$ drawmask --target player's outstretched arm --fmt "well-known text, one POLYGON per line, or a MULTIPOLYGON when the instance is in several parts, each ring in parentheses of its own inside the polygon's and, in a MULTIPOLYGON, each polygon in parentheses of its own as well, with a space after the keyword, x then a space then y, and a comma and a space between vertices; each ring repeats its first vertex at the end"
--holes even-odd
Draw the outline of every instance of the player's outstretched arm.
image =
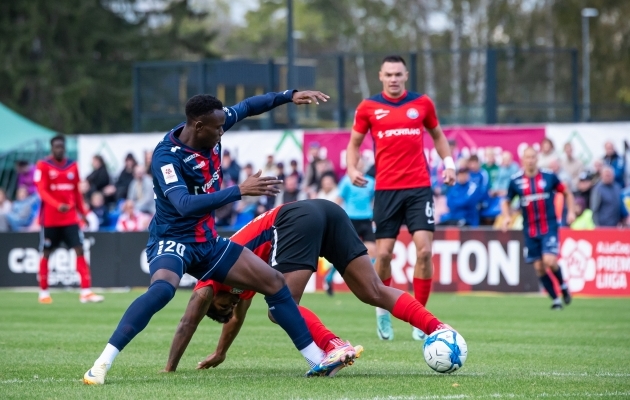
POLYGON ((186 310, 178 326, 170 348, 168 360, 164 372, 173 372, 177 369, 178 364, 199 324, 206 314, 212 299, 212 288, 208 287, 204 287, 200 289, 193 291, 186 310))
POLYGON ((226 358, 227 351, 237 336, 244 322, 248 310, 251 304, 251 298, 246 300, 240 300, 234 310, 234 314, 230 321, 224 324, 220 338, 215 351, 204 360, 198 364, 197 369, 203 369, 214 368, 221 364, 226 358))
POLYGON ((250 97, 231 107, 225 107, 226 117, 226 122, 223 128, 226 130, 230 129, 234 124, 248 117, 262 114, 282 105, 292 102, 298 105, 305 104, 319 104, 319 100, 325 102, 329 99, 329 96, 319 91, 308 91, 286 90, 282 92, 272 92, 257 96, 250 97))

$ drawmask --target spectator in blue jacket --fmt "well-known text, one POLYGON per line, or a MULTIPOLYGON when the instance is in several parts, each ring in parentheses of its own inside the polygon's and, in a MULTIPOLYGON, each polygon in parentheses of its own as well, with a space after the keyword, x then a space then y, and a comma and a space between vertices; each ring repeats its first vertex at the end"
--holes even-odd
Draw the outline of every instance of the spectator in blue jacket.
POLYGON ((613 169, 615 182, 622 188, 626 186, 624 181, 625 167, 625 162, 624 157, 619 155, 616 151, 612 142, 609 141, 605 143, 605 152, 606 154, 603 159, 604 164, 609 166, 613 169))
POLYGON ((443 215, 441 219, 440 225, 461 226, 479 226, 479 203, 484 193, 478 185, 470 179, 470 174, 468 168, 460 168, 457 173, 455 185, 448 190, 447 199, 447 204, 450 211, 443 215))
POLYGON ((614 171, 612 167, 608 166, 603 166, 601 176, 601 181, 594 186, 591 192, 590 205, 593 212, 593 220, 598 227, 615 227, 623 224, 628 215, 623 199, 622 188, 614 180, 614 171))
POLYGON ((477 155, 471 155, 467 162, 467 168, 469 172, 470 180, 476 184, 484 193, 487 192, 489 184, 489 177, 487 172, 483 169, 481 167, 480 161, 477 155))

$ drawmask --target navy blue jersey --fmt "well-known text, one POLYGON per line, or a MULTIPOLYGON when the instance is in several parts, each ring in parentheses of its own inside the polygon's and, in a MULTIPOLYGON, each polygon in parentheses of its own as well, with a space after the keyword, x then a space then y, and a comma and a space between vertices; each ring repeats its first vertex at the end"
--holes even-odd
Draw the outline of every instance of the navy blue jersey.
POLYGON ((524 232, 530 237, 535 237, 544 235, 550 232, 556 231, 558 227, 557 217, 555 212, 554 199, 556 192, 565 192, 565 187, 553 172, 546 170, 541 170, 533 177, 526 177, 522 170, 512 176, 508 188, 507 198, 510 202, 515 197, 519 196, 523 220, 524 232))
MULTIPOLYGON (((221 167, 221 144, 210 150, 201 151, 187 147, 178 139, 186 123, 181 123, 171 130, 155 148, 152 159, 151 167, 156 205, 156 212, 149 227, 151 238, 165 237, 182 243, 193 242, 204 242, 216 238, 217 234, 215 229, 214 212, 183 217, 167 197, 168 192, 176 188, 186 188, 190 195, 202 195, 219 191, 223 178, 221 167)), ((291 101, 294 91, 288 90, 280 93, 271 93, 246 99, 232 107, 224 107, 226 118, 223 128, 226 132, 236 123, 249 116, 260 114, 291 101)), ((234 195, 229 201, 240 200, 240 192, 233 189, 234 195)))

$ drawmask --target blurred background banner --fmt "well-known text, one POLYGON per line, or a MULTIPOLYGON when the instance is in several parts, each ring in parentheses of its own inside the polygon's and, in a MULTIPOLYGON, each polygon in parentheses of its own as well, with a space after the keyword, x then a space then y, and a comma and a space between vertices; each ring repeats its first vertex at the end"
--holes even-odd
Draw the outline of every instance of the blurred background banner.
POLYGON ((591 165, 594 160, 599 159, 605 156, 604 147, 605 143, 609 141, 612 142, 616 150, 621 154, 624 149, 624 142, 630 142, 630 123, 626 122, 618 122, 616 123, 595 123, 589 124, 585 123, 569 124, 548 124, 544 127, 546 131, 545 135, 555 143, 558 148, 569 141, 572 144, 575 156, 579 159, 586 165, 591 165))
POLYGON ((560 245, 559 264, 565 272, 564 276, 572 293, 595 296, 630 296, 630 287, 628 283, 630 279, 630 235, 620 229, 600 229, 592 231, 579 231, 562 228, 560 232, 560 245))

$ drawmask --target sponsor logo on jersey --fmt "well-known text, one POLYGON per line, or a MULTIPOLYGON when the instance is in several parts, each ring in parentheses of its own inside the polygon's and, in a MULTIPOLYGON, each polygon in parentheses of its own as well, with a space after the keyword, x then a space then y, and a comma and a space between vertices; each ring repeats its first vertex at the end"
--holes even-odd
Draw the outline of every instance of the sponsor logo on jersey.
POLYGON ((394 129, 383 131, 379 131, 377 135, 380 138, 396 136, 419 135, 422 133, 421 129, 417 128, 404 128, 402 129, 394 129))
POLYGON ((50 186, 50 190, 55 191, 71 191, 75 189, 75 185, 71 183, 61 183, 59 184, 51 184, 50 186))
POLYGON ((56 179, 58 176, 58 172, 55 170, 49 170, 49 178, 52 179, 56 179))
POLYGON ((73 180, 74 178, 74 174, 71 172, 70 171, 67 175, 67 177, 69 180, 73 180))
POLYGON ((170 151, 176 153, 174 152, 178 152, 176 151, 182 148, 178 146, 173 146, 175 147, 171 147, 170 151))
POLYGON ((521 203, 524 207, 528 205, 532 202, 534 201, 545 200, 549 198, 551 194, 547 193, 535 193, 537 194, 526 195, 521 198, 521 203))
POLYGON ((389 110, 382 109, 378 109, 374 111, 374 112, 376 119, 379 120, 387 116, 390 112, 389 110))
POLYGON ((223 107, 223 111, 229 116, 231 117, 232 114, 231 113, 230 109, 227 107, 223 107))
POLYGON ((190 155, 183 160, 185 163, 196 158, 200 156, 198 153, 194 153, 190 155))
POLYGON ((206 163, 205 160, 202 160, 202 161, 193 167, 192 170, 196 170, 204 167, 205 165, 206 167, 206 163))
POLYGON ((178 181, 178 178, 173 166, 173 164, 167 164, 163 166, 162 165, 161 170, 166 184, 168 184, 173 183, 178 181))
POLYGON ((408 109, 406 114, 408 118, 413 119, 417 119, 419 116, 419 112, 415 108, 411 108, 409 109, 408 109))
POLYGON ((33 176, 34 182, 39 182, 41 179, 41 175, 42 173, 40 169, 36 169, 34 173, 34 178, 33 176))
POLYGON ((198 188, 199 190, 200 188, 203 193, 207 193, 209 189, 211 189, 214 183, 218 181, 220 177, 219 173, 220 169, 220 167, 218 170, 213 173, 212 178, 210 181, 205 183, 201 188, 197 186, 195 186, 195 194, 200 194, 198 188))

